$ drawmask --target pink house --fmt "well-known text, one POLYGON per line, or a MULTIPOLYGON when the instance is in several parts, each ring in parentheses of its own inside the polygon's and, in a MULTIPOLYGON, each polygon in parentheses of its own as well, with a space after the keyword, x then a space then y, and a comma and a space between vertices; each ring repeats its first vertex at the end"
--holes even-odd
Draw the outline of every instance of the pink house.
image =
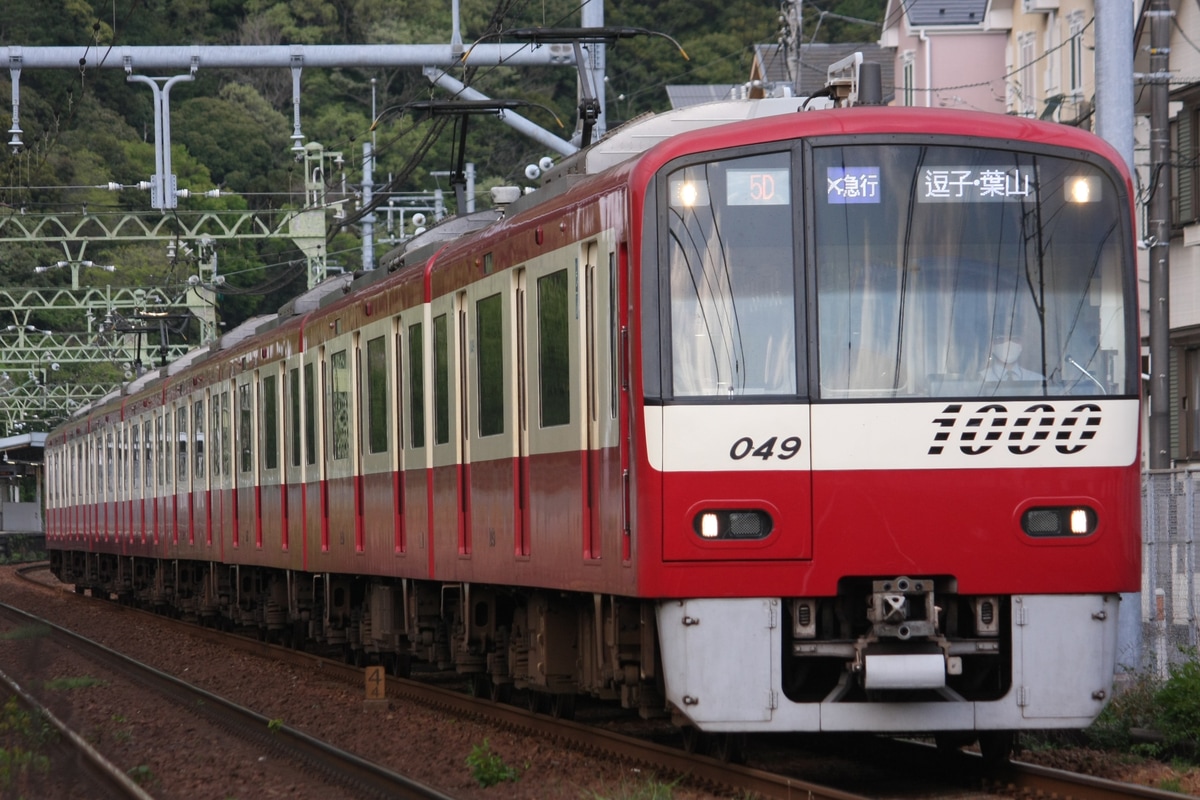
POLYGON ((1006 53, 1012 16, 1010 7, 992 11, 988 0, 888 0, 880 43, 883 48, 892 48, 895 55, 895 105, 942 107, 1006 113, 1006 53))

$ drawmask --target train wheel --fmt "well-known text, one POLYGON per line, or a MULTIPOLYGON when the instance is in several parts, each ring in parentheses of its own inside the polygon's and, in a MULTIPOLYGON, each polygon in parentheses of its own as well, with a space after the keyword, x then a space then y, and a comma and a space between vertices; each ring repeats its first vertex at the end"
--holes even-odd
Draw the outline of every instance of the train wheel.
POLYGON ((501 683, 493 679, 491 682, 491 693, 490 698, 493 702, 506 704, 511 703, 513 687, 511 683, 501 683))
POLYGON ((489 675, 485 673, 475 673, 469 677, 470 687, 470 693, 473 697, 481 699, 491 699, 493 690, 492 682, 489 675))
POLYGON ((302 651, 305 649, 306 626, 304 622, 300 621, 292 622, 292 630, 291 645, 294 649, 302 651))
POLYGON ((1015 744, 1015 731, 981 731, 978 736, 980 749, 985 765, 989 767, 996 767, 1008 762, 1013 752, 1015 744))
POLYGON ((576 695, 572 693, 571 694, 559 693, 550 696, 550 714, 555 718, 560 719, 571 720, 575 718, 576 695))
POLYGON ((412 661, 410 653, 399 653, 394 656, 393 665, 391 672, 396 677, 407 679, 411 677, 412 671, 412 661))
POLYGON ((527 689, 527 706, 530 711, 534 713, 546 713, 549 703, 547 695, 541 692, 531 689, 527 689))
POLYGON ((683 743, 683 748, 687 753, 694 754, 702 754, 706 752, 708 743, 706 734, 693 726, 684 726, 681 731, 683 743))
POLYGON ((721 761, 733 764, 743 764, 746 759, 746 734, 732 733, 720 733, 713 736, 713 755, 721 761))
POLYGON ((960 732, 941 732, 935 734, 934 738, 937 751, 941 754, 950 754, 958 752, 961 748, 971 743, 972 739, 971 735, 960 732))

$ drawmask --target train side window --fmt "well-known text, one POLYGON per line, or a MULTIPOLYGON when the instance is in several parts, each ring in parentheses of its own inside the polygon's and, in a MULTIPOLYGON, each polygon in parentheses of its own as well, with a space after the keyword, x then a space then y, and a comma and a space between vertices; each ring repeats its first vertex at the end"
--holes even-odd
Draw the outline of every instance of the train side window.
POLYGON ((502 321, 502 296, 498 293, 477 301, 477 352, 479 420, 479 435, 486 436, 504 433, 504 382, 503 365, 504 343, 502 321))
POLYGON ((277 469, 279 465, 278 404, 277 376, 272 375, 262 377, 262 395, 261 402, 263 433, 263 450, 264 468, 270 470, 277 469))
POLYGON ((316 390, 314 364, 310 362, 304 365, 304 423, 305 461, 306 465, 315 465, 317 452, 316 443, 316 422, 315 417, 316 401, 316 390))
POLYGON ((253 413, 252 390, 252 385, 248 382, 238 385, 239 409, 239 425, 238 429, 240 460, 240 472, 250 472, 253 467, 253 458, 254 454, 252 432, 252 417, 253 413))
POLYGON ((288 383, 289 429, 290 464, 294 467, 300 466, 301 460, 301 434, 302 424, 300 400, 300 372, 298 368, 291 368, 288 373, 288 383))
POLYGON ((175 453, 174 420, 169 408, 163 408, 164 448, 163 467, 165 475, 165 487, 174 488, 174 463, 175 453))
POLYGON ((144 463, 144 486, 147 488, 152 488, 154 484, 154 456, 153 433, 153 425, 152 420, 148 419, 144 422, 143 429, 144 463))
POLYGON ((155 410, 154 415, 155 441, 155 455, 157 467, 157 486, 161 488, 165 486, 166 480, 164 469, 164 465, 166 461, 164 450, 165 450, 165 421, 160 410, 155 410))
POLYGON ((397 398, 395 406, 396 412, 396 438, 399 450, 404 441, 404 414, 403 410, 404 406, 402 396, 404 358, 403 357, 403 335, 397 331, 394 342, 395 352, 395 383, 397 387, 397 398))
POLYGON ((568 272, 564 269, 538 279, 538 337, 540 404, 541 427, 571 424, 571 414, 568 305, 568 272))
POLYGON ((232 394, 228 395, 222 390, 220 433, 221 441, 221 472, 228 476, 232 475, 232 449, 233 445, 231 421, 232 411, 232 394))
POLYGON ((382 336, 368 340, 366 348, 368 440, 369 453, 387 452, 388 447, 387 412, 388 406, 388 391, 386 349, 386 339, 382 336))
POLYGON ((114 435, 110 431, 106 436, 106 458, 105 460, 106 468, 104 484, 104 491, 107 499, 111 499, 113 492, 114 486, 116 452, 114 448, 114 435))
POLYGON ((123 499, 127 488, 127 467, 128 461, 127 452, 128 444, 124 424, 120 424, 117 429, 116 438, 117 448, 116 452, 117 466, 116 481, 117 499, 123 499))
POLYGON ((423 367, 423 333, 421 323, 409 326, 409 388, 411 435, 411 447, 420 448, 425 446, 424 434, 425 430, 423 367))
POLYGON ((188 411, 186 403, 176 411, 177 464, 176 472, 178 480, 182 483, 187 481, 188 471, 188 411))
POLYGON ((141 445, 140 438, 140 423, 135 422, 131 425, 130 432, 130 483, 133 490, 140 488, 141 483, 140 464, 141 460, 140 455, 140 449, 141 445))
POLYGON ((433 319, 432 341, 434 360, 434 444, 447 444, 450 440, 450 389, 449 348, 447 316, 443 314, 433 319))
POLYGON ((330 457, 335 460, 348 458, 350 454, 350 436, 349 371, 347 350, 341 350, 331 355, 330 360, 331 383, 330 402, 332 451, 330 457))
POLYGON ((211 419, 211 431, 213 439, 211 450, 211 474, 215 477, 222 474, 221 463, 221 457, 222 439, 220 421, 220 417, 222 405, 222 393, 218 392, 210 395, 211 419))
POLYGON ((616 267, 616 252, 610 251, 608 255, 608 280, 609 296, 608 300, 610 349, 609 358, 610 400, 610 418, 616 420, 618 415, 618 387, 619 375, 618 370, 621 358, 618 307, 618 277, 616 267))
POLYGON ((204 478, 205 474, 204 432, 205 422, 204 406, 202 400, 197 400, 194 404, 193 416, 194 420, 193 440, 194 462, 194 477, 199 480, 204 478))

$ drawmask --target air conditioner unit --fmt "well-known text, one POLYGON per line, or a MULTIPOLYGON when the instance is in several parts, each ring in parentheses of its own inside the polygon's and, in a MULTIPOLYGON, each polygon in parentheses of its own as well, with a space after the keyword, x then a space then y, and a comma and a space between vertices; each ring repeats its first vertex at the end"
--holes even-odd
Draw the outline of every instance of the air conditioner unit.
POLYGON ((1046 13, 1059 10, 1059 0, 1022 0, 1022 10, 1026 13, 1046 13))

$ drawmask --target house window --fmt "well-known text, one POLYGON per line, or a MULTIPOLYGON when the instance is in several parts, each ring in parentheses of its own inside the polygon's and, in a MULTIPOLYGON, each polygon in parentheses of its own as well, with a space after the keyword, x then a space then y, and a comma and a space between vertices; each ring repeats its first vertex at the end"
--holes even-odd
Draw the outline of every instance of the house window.
POLYGON ((1183 460, 1200 460, 1200 349, 1192 347, 1175 352, 1180 354, 1174 366, 1183 368, 1174 371, 1183 374, 1171 382, 1178 385, 1171 387, 1180 393, 1174 405, 1178 412, 1178 418, 1173 433, 1177 439, 1177 454, 1183 460))
POLYGON ((1069 92, 1081 99, 1084 84, 1083 45, 1083 33, 1085 25, 1083 10, 1076 10, 1069 14, 1067 20, 1070 39, 1066 49, 1068 61, 1067 71, 1068 87, 1069 92))
POLYGON ((902 61, 903 89, 903 104, 910 107, 915 105, 915 53, 912 51, 907 51, 903 54, 902 61))
MULTIPOLYGON (((1059 91, 1058 62, 1057 58, 1047 57, 1045 61, 1045 83, 1047 96, 1055 94, 1059 91)), ((1049 53, 1056 51, 1059 42, 1060 32, 1056 26, 1046 32, 1044 52, 1049 53)))
POLYGON ((1020 100, 1020 114, 1024 116, 1035 116, 1037 99, 1036 76, 1035 34, 1030 32, 1021 34, 1018 39, 1020 71, 1019 76, 1020 100))
POLYGON ((1189 225, 1200 219, 1200 203, 1196 198, 1200 176, 1197 167, 1200 160, 1199 133, 1200 116, 1193 100, 1187 102, 1170 124, 1170 151, 1176 155, 1172 171, 1171 192, 1172 221, 1174 225, 1189 225))

